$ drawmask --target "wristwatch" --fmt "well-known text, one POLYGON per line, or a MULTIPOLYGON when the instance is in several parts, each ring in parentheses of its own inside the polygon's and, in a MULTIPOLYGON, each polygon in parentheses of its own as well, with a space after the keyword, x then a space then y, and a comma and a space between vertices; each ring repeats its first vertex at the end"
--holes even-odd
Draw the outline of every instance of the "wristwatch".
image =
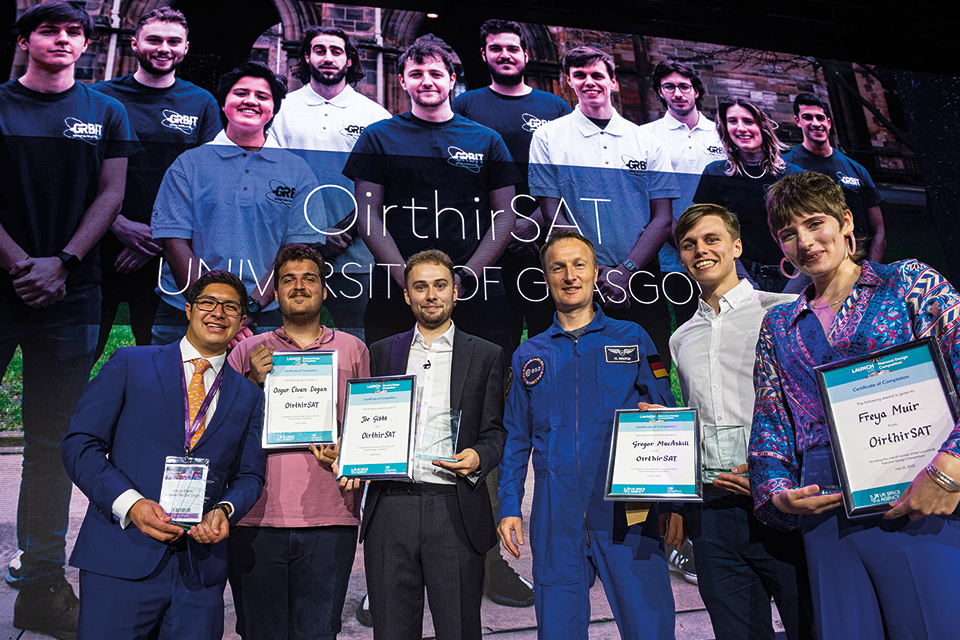
POLYGON ((638 269, 637 265, 631 260, 625 259, 622 263, 625 269, 631 273, 636 272, 638 269))
POLYGON ((462 284, 471 274, 465 267, 461 266, 460 267, 456 267, 453 271, 455 275, 460 277, 462 284))
POLYGON ((255 314, 261 311, 262 307, 259 301, 252 297, 249 297, 247 304, 247 312, 250 314, 255 314))
POLYGON ((76 256, 68 253, 64 251, 60 251, 57 256, 62 262, 65 269, 70 273, 80 265, 80 259, 76 256))
POLYGON ((222 511, 227 519, 229 520, 232 513, 232 507, 228 503, 222 502, 214 505, 213 509, 218 509, 222 511))

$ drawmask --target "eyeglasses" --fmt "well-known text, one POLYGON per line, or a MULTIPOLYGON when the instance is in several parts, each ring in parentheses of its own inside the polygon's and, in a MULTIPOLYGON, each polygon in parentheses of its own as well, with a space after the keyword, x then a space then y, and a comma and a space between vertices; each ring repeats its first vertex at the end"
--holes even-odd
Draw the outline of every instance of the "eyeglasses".
POLYGON ((685 83, 678 84, 664 83, 666 84, 661 84, 661 88, 664 92, 668 93, 674 93, 677 89, 683 94, 689 94, 693 89, 693 85, 685 83))
POLYGON ((219 306, 221 306, 225 315, 232 318, 240 318, 243 314, 243 308, 238 302, 232 301, 219 301, 210 297, 199 297, 191 304, 203 312, 213 312, 219 306))

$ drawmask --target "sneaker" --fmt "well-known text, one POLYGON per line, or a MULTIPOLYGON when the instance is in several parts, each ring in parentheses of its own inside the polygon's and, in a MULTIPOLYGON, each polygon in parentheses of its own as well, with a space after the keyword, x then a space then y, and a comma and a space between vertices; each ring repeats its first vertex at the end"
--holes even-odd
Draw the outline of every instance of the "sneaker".
POLYGON ((364 594, 361 599, 361 600, 356 609, 355 616, 359 624, 365 627, 371 628, 373 625, 373 621, 369 606, 369 598, 368 594, 364 594))
POLYGON ((5 581, 12 588, 17 589, 20 585, 21 558, 23 551, 18 549, 16 553, 10 561, 9 563, 5 581))
POLYGON ((35 631, 49 635, 60 640, 75 640, 79 610, 79 601, 70 584, 63 576, 55 581, 36 584, 22 584, 16 599, 14 609, 13 625, 16 629, 35 631))
POLYGON ((519 608, 532 606, 534 602, 533 584, 521 576, 506 562, 499 553, 499 549, 495 549, 487 555, 485 572, 484 593, 493 602, 500 605, 519 608))
POLYGON ((688 539, 678 548, 671 548, 668 559, 670 570, 680 573, 688 583, 698 585, 698 580, 695 566, 693 545, 688 539))

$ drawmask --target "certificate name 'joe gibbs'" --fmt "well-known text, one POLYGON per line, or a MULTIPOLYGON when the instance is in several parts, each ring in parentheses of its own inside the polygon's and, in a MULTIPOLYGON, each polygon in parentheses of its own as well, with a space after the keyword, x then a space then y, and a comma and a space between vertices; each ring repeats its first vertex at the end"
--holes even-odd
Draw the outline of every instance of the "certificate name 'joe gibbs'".
POLYGON ((955 421, 951 387, 944 386, 939 351, 927 339, 902 347, 880 352, 867 359, 855 360, 847 364, 830 365, 817 370, 820 384, 848 515, 854 517, 881 513, 887 510, 887 505, 897 499, 935 455, 954 427, 955 421))
POLYGON ((273 369, 268 375, 264 385, 266 398, 263 443, 264 448, 293 447, 305 447, 312 443, 319 444, 336 442, 336 388, 337 354, 333 351, 315 351, 311 352, 275 352, 272 356, 273 369))
POLYGON ((412 473, 411 456, 411 440, 416 383, 415 375, 348 381, 345 397, 346 403, 341 441, 339 477, 380 478, 410 478, 412 473))
POLYGON ((619 410, 615 421, 607 486, 606 498, 620 500, 629 499, 654 500, 699 501, 702 497, 702 484, 699 471, 699 443, 696 409, 647 411, 619 410))

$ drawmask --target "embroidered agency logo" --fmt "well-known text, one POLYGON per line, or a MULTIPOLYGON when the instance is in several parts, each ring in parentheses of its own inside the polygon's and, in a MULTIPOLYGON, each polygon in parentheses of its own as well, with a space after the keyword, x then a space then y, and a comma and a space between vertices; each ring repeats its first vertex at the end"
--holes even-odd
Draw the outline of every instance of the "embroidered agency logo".
POLYGON ((356 141, 360 136, 364 130, 363 126, 351 123, 344 123, 343 127, 340 131, 340 134, 349 139, 356 141))
POLYGON ((198 116, 182 115, 170 109, 165 109, 161 112, 164 118, 160 123, 165 127, 178 130, 187 135, 192 134, 198 123, 198 116))
POLYGON ((636 176, 642 176, 647 168, 645 160, 638 160, 628 155, 622 155, 622 160, 624 165, 620 168, 629 174, 636 176))
POLYGON ((266 198, 271 201, 287 207, 292 207, 293 201, 296 194, 296 188, 290 187, 278 180, 271 180, 269 184, 270 190, 266 195, 266 198))
POLYGON ((837 181, 840 186, 855 190, 859 190, 861 186, 861 182, 859 178, 852 176, 847 176, 841 172, 837 172, 837 181))
POLYGON ((92 123, 85 123, 77 118, 69 117, 65 119, 65 124, 67 128, 63 133, 65 137, 82 140, 93 146, 102 138, 102 131, 103 125, 92 123))
POLYGON ((521 116, 524 122, 522 126, 523 130, 533 133, 541 126, 550 121, 548 120, 539 118, 531 114, 525 113, 521 116))
POLYGON ((448 163, 454 166, 466 169, 474 173, 479 173, 483 166, 484 154, 465 151, 453 146, 447 148, 449 154, 448 163))

